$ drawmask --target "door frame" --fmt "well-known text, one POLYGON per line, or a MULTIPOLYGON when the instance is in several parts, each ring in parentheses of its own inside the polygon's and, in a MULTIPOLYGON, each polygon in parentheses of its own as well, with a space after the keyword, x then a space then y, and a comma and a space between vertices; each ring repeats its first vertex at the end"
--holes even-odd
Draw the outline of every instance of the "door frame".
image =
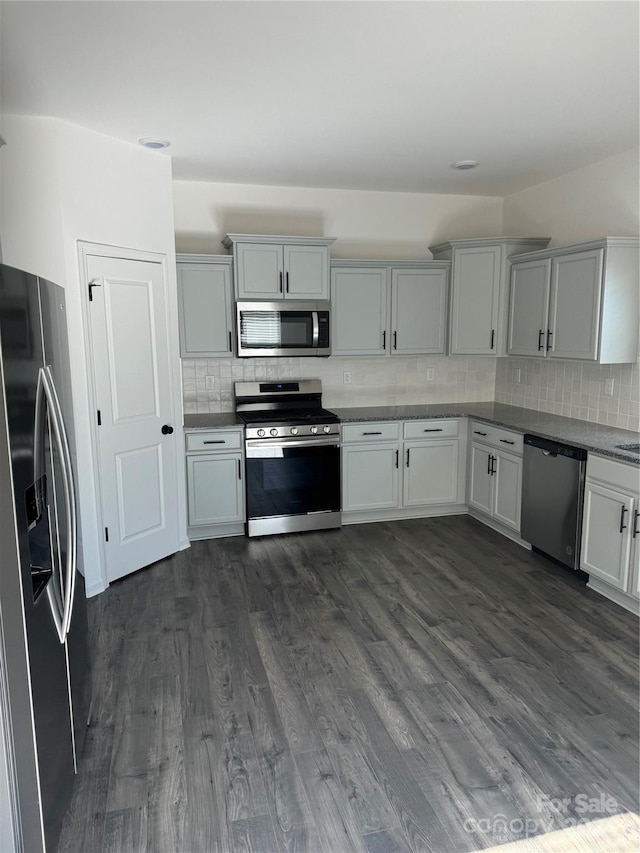
MULTIPOLYGON (((173 422, 175 426, 178 517, 178 539, 179 551, 191 547, 187 536, 186 481, 184 461, 185 453, 182 414, 182 385, 180 368, 174 366, 180 364, 178 333, 177 274, 171 280, 167 254, 77 240, 84 344, 87 357, 85 368, 91 441, 91 455, 96 513, 100 530, 105 530, 101 478, 98 452, 99 442, 97 419, 93 416, 98 409, 94 368, 95 357, 91 326, 89 299, 89 257, 94 256, 123 260, 157 263, 162 268, 166 305, 166 329, 170 362, 172 366, 169 377, 173 422)), ((109 585, 106 568, 105 539, 101 532, 98 536, 100 562, 99 571, 103 589, 94 592, 104 591, 109 585)))

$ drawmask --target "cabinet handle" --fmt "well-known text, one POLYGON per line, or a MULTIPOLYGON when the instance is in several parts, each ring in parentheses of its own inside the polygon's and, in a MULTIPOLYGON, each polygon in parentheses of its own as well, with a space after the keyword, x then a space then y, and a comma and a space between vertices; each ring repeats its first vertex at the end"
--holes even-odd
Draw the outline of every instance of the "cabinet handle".
POLYGON ((386 330, 383 330, 383 350, 387 349, 386 348, 386 330))
POLYGON ((624 523, 625 512, 627 512, 627 507, 623 505, 621 506, 621 510, 620 523, 619 532, 622 533, 624 529, 628 528, 627 527, 624 523))
POLYGON ((553 335, 553 333, 551 330, 547 330, 547 343, 546 347, 547 351, 551 350, 552 348, 552 343, 551 339, 553 335))
POLYGON ((382 432, 380 431, 366 431, 361 434, 365 436, 376 435, 382 435, 382 432))
POLYGON ((395 454, 395 466, 397 470, 399 467, 399 450, 396 449, 395 454))
POLYGON ((477 434, 482 436, 486 436, 488 434, 485 432, 474 430, 474 434, 477 434))
POLYGON ((287 270, 286 275, 286 293, 289 293, 289 273, 287 270))
POLYGON ((229 351, 231 354, 232 350, 232 332, 230 331, 228 332, 229 346, 229 351))
POLYGON ((426 433, 431 432, 440 432, 444 430, 441 428, 426 428, 428 429, 424 429, 425 434, 426 433))
POLYGON ((410 466, 410 449, 408 448, 406 452, 406 467, 409 468, 410 466))
POLYGON ((203 444, 225 444, 227 440, 205 440, 204 439, 203 444))
POLYGON ((494 464, 497 460, 496 456, 491 455, 490 458, 490 472, 488 472, 492 475, 495 475, 496 471, 496 467, 495 469, 494 464))
POLYGON ((640 532, 638 529, 638 517, 640 516, 640 512, 638 510, 634 510, 633 531, 632 538, 636 538, 636 537, 640 532))
POLYGON ((487 474, 490 475, 492 474, 492 456, 488 454, 488 461, 487 474))
POLYGON ((237 460, 238 468, 238 479, 241 480, 242 480, 241 460, 237 460))
POLYGON ((544 348, 543 338, 544 336, 544 330, 540 328, 539 332, 538 349, 538 351, 542 351, 544 348))
POLYGON ((395 351, 397 348, 397 331, 394 331, 393 336, 393 347, 395 351))
POLYGON ((495 330, 493 329, 491 330, 490 349, 492 350, 494 349, 495 335, 495 330))
POLYGON ((282 271, 280 271, 279 276, 279 290, 281 294, 283 291, 283 275, 282 271))
POLYGON ((499 441, 503 443, 506 443, 510 445, 514 445, 515 443, 516 442, 512 440, 500 439, 499 441))

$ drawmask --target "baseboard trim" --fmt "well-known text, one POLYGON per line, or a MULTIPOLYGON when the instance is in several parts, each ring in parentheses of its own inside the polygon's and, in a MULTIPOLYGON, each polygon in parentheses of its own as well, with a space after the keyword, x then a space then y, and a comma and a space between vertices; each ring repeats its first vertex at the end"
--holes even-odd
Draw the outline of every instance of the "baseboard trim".
POLYGON ((516 532, 503 525, 473 508, 469 508, 468 512, 471 517, 494 530, 527 550, 531 550, 531 544, 522 539, 516 532))
POLYGON ((342 525, 409 519, 414 519, 465 514, 469 511, 465 504, 457 504, 455 505, 440 505, 432 507, 423 507, 395 508, 379 510, 342 512, 342 525))
POLYGON ((637 616, 640 617, 640 602, 632 596, 611 586, 605 582, 598 580, 600 579, 590 577, 589 581, 586 586, 637 616))

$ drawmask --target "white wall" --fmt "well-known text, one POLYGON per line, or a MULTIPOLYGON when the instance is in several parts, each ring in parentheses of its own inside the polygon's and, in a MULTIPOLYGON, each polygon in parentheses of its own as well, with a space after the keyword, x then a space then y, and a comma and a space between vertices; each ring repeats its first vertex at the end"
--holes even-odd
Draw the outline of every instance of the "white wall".
MULTIPOLYGON (((56 119, 13 116, 3 116, 0 131, 7 144, 0 151, 2 171, 2 204, 0 208, 0 235, 3 251, 3 262, 52 280, 65 286, 69 327, 76 436, 81 533, 88 594, 95 594, 106 586, 101 564, 101 529, 98 520, 90 424, 94 415, 90 405, 87 381, 89 358, 85 344, 78 250, 78 240, 158 253, 166 256, 170 291, 169 318, 177 330, 177 317, 171 164, 169 157, 56 119)), ((175 336, 174 382, 179 416, 181 378, 175 336)), ((186 530, 186 519, 180 519, 181 527, 186 530)), ((186 500, 178 500, 182 512, 186 500)))
POLYGON ((423 259, 431 257, 427 246, 444 240, 465 237, 499 236, 502 232, 502 199, 496 197, 379 192, 224 184, 174 181, 174 214, 176 233, 176 251, 182 252, 224 253, 220 240, 228 233, 250 233, 337 237, 331 249, 332 256, 358 258, 423 259))
POLYGON ((551 246, 575 243, 605 236, 638 236, 640 231, 639 187, 640 183, 640 150, 634 149, 623 153, 504 198, 503 225, 505 234, 526 235, 547 234, 552 237, 551 246))

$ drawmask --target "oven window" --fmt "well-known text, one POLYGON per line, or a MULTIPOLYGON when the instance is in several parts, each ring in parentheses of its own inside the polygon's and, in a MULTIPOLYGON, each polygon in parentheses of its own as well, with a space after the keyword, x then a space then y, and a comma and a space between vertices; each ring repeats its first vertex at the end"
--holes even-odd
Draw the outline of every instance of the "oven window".
POLYGON ((275 449, 267 456, 247 457, 247 513, 249 518, 296 515, 311 512, 340 510, 340 452, 337 446, 287 448, 275 449))
POLYGON ((312 311, 270 311, 242 310, 241 315, 240 329, 241 347, 247 349, 300 348, 308 348, 313 346, 313 324, 312 311))

